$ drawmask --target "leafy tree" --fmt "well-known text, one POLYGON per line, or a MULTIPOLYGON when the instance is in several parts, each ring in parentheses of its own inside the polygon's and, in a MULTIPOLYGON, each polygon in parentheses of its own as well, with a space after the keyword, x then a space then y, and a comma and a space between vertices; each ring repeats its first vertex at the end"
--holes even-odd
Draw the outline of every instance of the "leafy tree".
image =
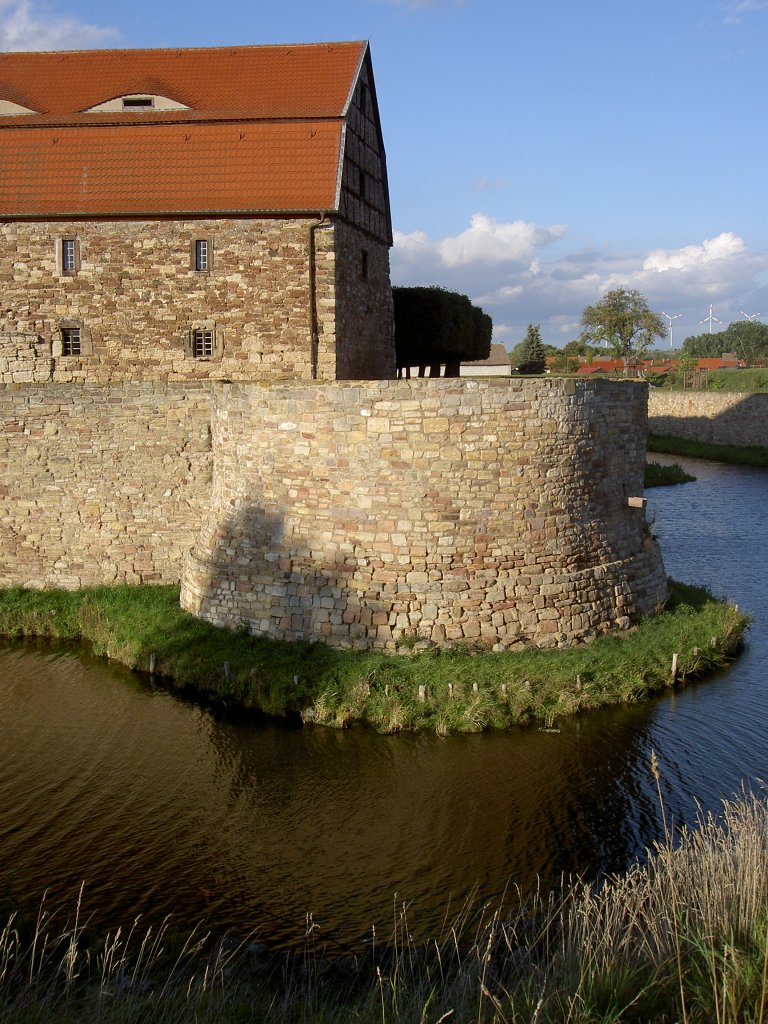
POLYGON ((694 358, 705 358, 721 356, 727 349, 726 344, 723 339, 724 332, 718 332, 711 335, 707 333, 688 337, 683 341, 682 351, 684 355, 694 358))
POLYGON ((516 363, 520 374, 536 374, 544 372, 546 365, 545 351, 540 334, 540 326, 536 324, 529 324, 525 338, 521 344, 516 363))
POLYGON ((730 323, 725 330, 711 335, 707 333, 686 338, 682 345, 684 353, 693 357, 718 357, 729 351, 749 364, 768 357, 768 325, 754 321, 743 320, 730 323))
POLYGON ((660 316, 650 309, 644 296, 635 289, 618 288, 608 291, 601 301, 584 309, 581 322, 585 329, 582 338, 594 342, 606 341, 615 357, 624 359, 626 372, 630 359, 642 356, 646 350, 652 346, 655 338, 664 336, 667 329, 660 316))
POLYGON ((488 358, 493 327, 491 318, 479 307, 473 305, 467 296, 435 286, 393 287, 396 356, 398 369, 418 365, 422 377, 429 366, 431 376, 439 376, 441 364, 445 364, 445 376, 459 376, 460 362, 488 358))
POLYGON ((556 356, 553 363, 551 363, 551 369, 558 373, 571 374, 578 372, 580 364, 579 356, 570 354, 561 348, 556 356))
POLYGON ((593 357, 596 351, 595 347, 588 344, 582 339, 568 341, 563 348, 564 353, 570 357, 578 357, 582 356, 588 358, 593 357))

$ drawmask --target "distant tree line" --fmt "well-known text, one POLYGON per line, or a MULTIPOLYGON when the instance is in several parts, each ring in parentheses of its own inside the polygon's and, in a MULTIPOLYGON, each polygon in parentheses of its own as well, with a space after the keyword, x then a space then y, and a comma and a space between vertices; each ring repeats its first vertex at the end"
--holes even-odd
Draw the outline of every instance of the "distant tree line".
POLYGON ((489 357, 493 325, 491 317, 465 295, 435 286, 393 287, 396 356, 398 371, 408 367, 419 367, 419 376, 440 376, 441 366, 445 366, 445 377, 459 377, 461 362, 485 359, 489 357))
POLYGON ((734 321, 723 331, 713 334, 706 333, 687 337, 683 343, 684 355, 697 358, 721 356, 725 353, 732 353, 738 358, 749 364, 768 360, 768 325, 752 321, 734 321))

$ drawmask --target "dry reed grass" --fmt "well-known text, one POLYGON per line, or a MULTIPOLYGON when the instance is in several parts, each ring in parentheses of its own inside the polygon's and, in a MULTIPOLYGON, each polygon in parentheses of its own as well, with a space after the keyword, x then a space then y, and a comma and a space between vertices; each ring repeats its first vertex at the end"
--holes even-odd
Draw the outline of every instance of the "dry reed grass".
POLYGON ((646 861, 598 884, 564 883, 558 891, 525 898, 511 891, 496 908, 467 902, 455 915, 447 914, 441 933, 425 945, 413 943, 406 904, 394 904, 391 936, 380 946, 375 933, 365 956, 333 963, 323 960, 315 946, 316 926, 308 916, 306 949, 299 956, 261 954, 254 965, 253 947, 195 935, 177 946, 166 928, 141 932, 138 920, 126 933, 119 930, 91 946, 76 911, 70 923, 43 908, 26 936, 12 917, 0 934, 0 1021, 4 1024, 174 1024, 260 1021, 278 1024, 446 1024, 610 1024, 768 1024, 768 801, 749 790, 724 803, 721 815, 701 815, 696 828, 665 834, 649 852, 646 861))

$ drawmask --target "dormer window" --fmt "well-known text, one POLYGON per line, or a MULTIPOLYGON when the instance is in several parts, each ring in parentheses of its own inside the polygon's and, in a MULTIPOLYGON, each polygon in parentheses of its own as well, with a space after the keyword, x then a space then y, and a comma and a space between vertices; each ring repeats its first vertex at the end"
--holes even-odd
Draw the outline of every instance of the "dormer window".
POLYGON ((38 112, 27 107, 6 99, 0 98, 0 116, 7 115, 11 116, 16 115, 33 114, 38 112))
POLYGON ((190 108, 186 105, 169 97, 157 94, 143 93, 129 93, 104 101, 89 108, 84 112, 91 113, 113 113, 123 111, 128 112, 185 110, 190 108))

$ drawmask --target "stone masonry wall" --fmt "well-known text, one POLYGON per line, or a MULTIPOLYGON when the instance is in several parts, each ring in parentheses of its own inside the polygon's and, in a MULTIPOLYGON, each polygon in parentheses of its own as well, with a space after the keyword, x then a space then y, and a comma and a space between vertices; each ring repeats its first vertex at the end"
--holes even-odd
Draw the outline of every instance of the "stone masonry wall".
POLYGON ((394 339, 394 314, 389 269, 389 247, 347 225, 339 224, 336 229, 336 372, 335 377, 342 380, 391 379, 397 375, 394 339))
POLYGON ((92 584, 180 582, 183 558, 194 541, 210 499, 211 466, 209 385, 127 384, 108 387, 52 384, 0 386, 0 586, 75 588, 92 584))
POLYGON ((214 386, 213 424, 214 474, 211 502, 184 574, 181 603, 189 610, 213 622, 286 638, 322 638, 332 645, 392 649, 403 634, 442 643, 466 639, 502 649, 525 640, 544 647, 563 646, 629 622, 656 607, 666 596, 665 570, 641 509, 628 502, 641 495, 645 454, 646 386, 627 382, 555 380, 450 380, 440 379, 317 386, 214 386))
POLYGON ((312 227, 317 221, 305 218, 293 220, 223 220, 20 223, 0 223, 0 383, 39 380, 106 383, 125 380, 194 380, 285 381, 355 375, 386 376, 393 354, 387 247, 344 225, 326 221, 321 229, 312 227), (194 329, 212 330, 216 348, 212 358, 194 358, 189 351, 189 334, 194 329), (61 355, 60 327, 82 327, 83 355, 61 355), (62 273, 59 248, 63 237, 77 240, 78 264, 75 274, 62 273), (210 242, 211 266, 207 273, 194 270, 193 247, 196 238, 210 242), (314 243, 317 341, 313 344, 310 259, 314 243), (365 289, 359 281, 362 248, 370 249, 370 279, 365 289), (357 277, 344 270, 353 258, 357 277), (357 322, 361 329, 355 336, 349 327, 357 322), (339 366, 338 344, 344 349, 339 366))
POLYGON ((721 392, 667 392, 650 388, 648 404, 649 431, 654 434, 669 435, 702 442, 728 445, 768 447, 768 395, 721 392))

